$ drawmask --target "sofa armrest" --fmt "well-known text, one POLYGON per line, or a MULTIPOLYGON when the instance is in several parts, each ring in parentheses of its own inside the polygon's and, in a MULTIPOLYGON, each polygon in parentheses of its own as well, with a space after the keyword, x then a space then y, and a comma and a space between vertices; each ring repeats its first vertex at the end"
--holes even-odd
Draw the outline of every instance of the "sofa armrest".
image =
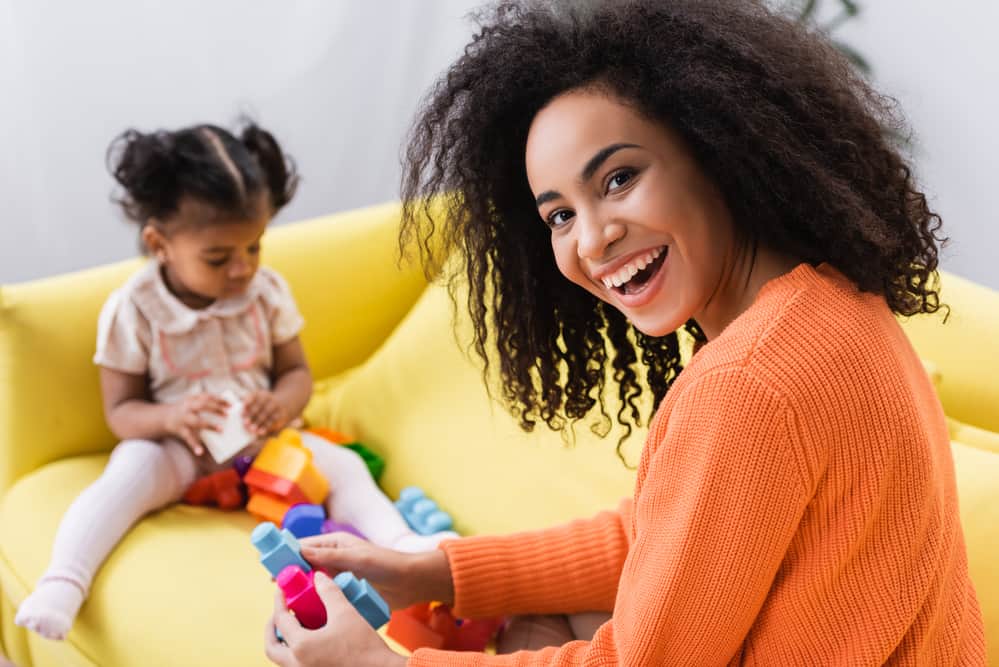
POLYGON ((999 363, 999 292, 949 273, 941 272, 941 302, 951 308, 945 323, 943 311, 933 315, 922 315, 902 320, 902 325, 920 356, 932 364, 939 374, 937 388, 947 416, 988 431, 999 432, 999 363))

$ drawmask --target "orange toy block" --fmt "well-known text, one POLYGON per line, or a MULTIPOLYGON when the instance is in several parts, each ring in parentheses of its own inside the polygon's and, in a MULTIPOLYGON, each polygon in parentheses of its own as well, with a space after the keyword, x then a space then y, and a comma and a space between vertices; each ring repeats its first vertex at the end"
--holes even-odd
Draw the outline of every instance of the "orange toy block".
POLYGON ((387 635, 411 651, 421 648, 435 648, 454 651, 483 651, 487 646, 503 622, 503 618, 477 619, 455 619, 449 606, 438 603, 421 603, 392 613, 387 630, 387 635))
POLYGON ((392 612, 386 632, 387 635, 410 651, 415 651, 419 648, 428 648, 439 649, 443 647, 446 637, 432 630, 429 626, 431 611, 428 603, 419 603, 408 608, 392 612))
POLYGON ((251 471, 257 470, 293 483, 303 494, 306 502, 320 505, 329 493, 329 483, 319 472, 312 463, 312 452, 302 444, 300 434, 292 429, 286 429, 276 437, 268 440, 252 465, 251 471))
POLYGON ((284 516, 292 504, 278 497, 269 494, 265 492, 257 492, 252 494, 246 508, 248 512, 261 521, 269 521, 278 526, 281 525, 284 516))
POLYGON ((354 442, 357 440, 345 435, 333 429, 322 427, 311 427, 306 430, 327 440, 332 443, 341 445, 354 442))
POLYGON ((245 502, 245 497, 242 486, 242 482, 236 470, 230 468, 210 474, 195 481, 189 488, 184 496, 185 502, 194 505, 216 505, 223 509, 235 509, 243 506, 245 502))

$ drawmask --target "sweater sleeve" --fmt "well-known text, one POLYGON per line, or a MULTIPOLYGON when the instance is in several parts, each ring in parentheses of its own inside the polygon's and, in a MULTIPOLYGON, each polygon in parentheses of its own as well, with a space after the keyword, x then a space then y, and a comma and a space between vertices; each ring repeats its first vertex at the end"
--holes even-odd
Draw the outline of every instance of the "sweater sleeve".
MULTIPOLYGON (((669 664, 726 665, 734 658, 760 611, 812 492, 793 413, 779 396, 738 367, 710 373, 685 386, 665 418, 650 433, 646 455, 640 467, 634 506, 635 536, 623 566, 612 619, 600 627, 591 641, 574 641, 563 646, 499 656, 418 649, 408 663, 413 666, 516 666, 619 665, 634 667, 669 664)), ((562 570, 562 563, 551 557, 547 565, 562 570)))
POLYGON ((454 613, 460 617, 473 618, 526 613, 570 613, 578 611, 612 611, 618 583, 628 549, 627 527, 631 519, 631 499, 627 499, 614 511, 602 512, 591 518, 578 520, 553 528, 504 536, 477 536, 443 543, 442 548, 447 554, 455 586, 454 613))

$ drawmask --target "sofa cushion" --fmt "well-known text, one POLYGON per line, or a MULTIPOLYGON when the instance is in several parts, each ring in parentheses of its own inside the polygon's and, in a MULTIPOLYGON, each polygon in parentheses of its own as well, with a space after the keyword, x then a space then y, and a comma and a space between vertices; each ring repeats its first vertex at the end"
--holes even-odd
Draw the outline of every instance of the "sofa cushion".
MULTIPOLYGON (((467 318, 459 314, 456 340, 442 324, 451 321, 453 307, 445 289, 436 285, 428 288, 409 314, 375 354, 359 368, 333 383, 320 383, 305 416, 310 423, 328 426, 362 441, 387 460, 381 484, 394 498, 404 486, 417 485, 455 517, 456 529, 464 534, 499 533, 542 527, 616 506, 621 498, 632 494, 635 472, 624 465, 616 456, 617 430, 601 440, 584 425, 577 426, 575 443, 568 445, 542 423, 526 436, 504 407, 487 396, 478 359, 467 353, 470 328, 467 318)), ((636 429, 624 450, 630 464, 636 466, 647 429, 636 429)))
MULTIPOLYGON (((195 665, 268 665, 263 652, 262 630, 271 610, 275 590, 248 537, 256 521, 246 513, 178 505, 146 517, 132 529, 96 576, 90 596, 66 642, 59 644, 31 637, 31 642, 47 644, 32 652, 37 664, 40 654, 52 654, 47 664, 91 664, 156 666, 195 665)), ((107 455, 76 457, 47 465, 22 479, 7 492, 0 503, 0 542, 3 546, 0 576, 5 593, 18 605, 40 576, 48 562, 57 525, 71 501, 102 471, 107 455)))

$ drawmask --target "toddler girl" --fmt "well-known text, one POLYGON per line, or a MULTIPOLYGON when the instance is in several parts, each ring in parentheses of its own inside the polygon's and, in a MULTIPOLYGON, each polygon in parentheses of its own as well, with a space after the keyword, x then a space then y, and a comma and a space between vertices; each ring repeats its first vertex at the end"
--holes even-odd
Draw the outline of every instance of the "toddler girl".
MULTIPOLYGON (((15 622, 51 639, 64 639, 88 591, 96 570, 132 524, 147 513, 180 500, 195 478, 229 466, 206 455, 200 433, 217 430, 230 405, 223 395, 234 396, 243 404, 244 427, 259 439, 238 454, 256 454, 263 438, 296 420, 311 395, 312 381, 298 334, 304 323, 286 282, 274 271, 259 266, 261 239, 271 218, 293 196, 298 179, 293 166, 271 134, 251 123, 238 138, 218 126, 200 125, 171 132, 125 132, 111 145, 110 170, 125 192, 120 202, 127 217, 139 224, 141 242, 153 259, 109 297, 100 314, 95 362, 99 367, 105 415, 111 430, 120 438, 101 477, 73 502, 59 526, 50 563, 37 588, 19 607, 15 622)), ((333 490, 327 502, 330 517, 355 526, 375 543, 410 552, 430 549, 451 532, 423 537, 412 532, 389 500, 376 487, 362 459, 352 451, 303 432, 302 439, 333 490)))

